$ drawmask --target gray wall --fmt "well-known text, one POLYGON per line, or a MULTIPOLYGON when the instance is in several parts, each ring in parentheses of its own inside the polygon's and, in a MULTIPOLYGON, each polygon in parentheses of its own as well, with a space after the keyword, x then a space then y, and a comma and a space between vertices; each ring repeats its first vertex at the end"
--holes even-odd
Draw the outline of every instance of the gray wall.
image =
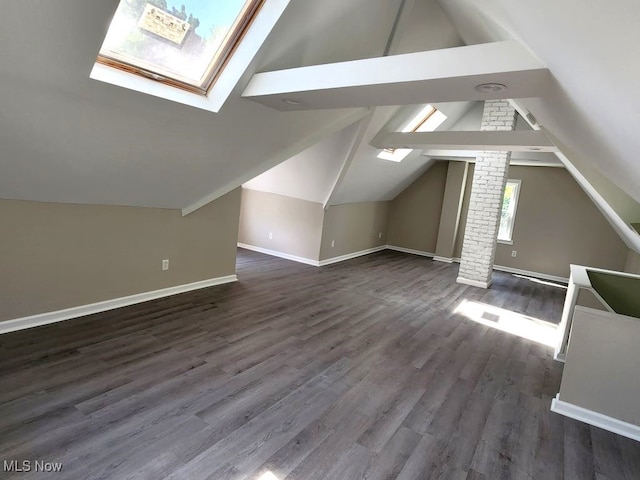
POLYGON ((640 254, 632 250, 629 250, 627 255, 627 259, 626 259, 624 271, 629 273, 640 274, 640 254))
MULTIPOLYGON (((568 278, 571 263, 622 271, 625 265, 628 249, 606 220, 566 170, 562 168, 511 166, 509 170, 509 178, 522 180, 513 234, 513 245, 498 244, 495 261, 497 265, 568 278), (515 258, 511 256, 512 249, 518 251, 515 258)), ((470 191, 469 181, 463 208, 459 237, 456 243, 455 255, 459 258, 470 191)))
POLYGON ((183 284, 234 274, 241 190, 237 189, 186 217, 178 210, 147 208, 42 203, 25 201, 0 200, 0 223, 2 230, 0 237, 0 321, 63 309, 183 284), (170 270, 161 271, 161 259, 170 259, 170 270))
POLYGON ((571 341, 567 353, 559 395, 560 400, 636 425, 640 426, 640 384, 637 380, 640 351, 637 347, 637 340, 640 336, 640 322, 634 318, 600 312, 589 312, 576 307, 571 333, 571 341))
POLYGON ((329 207, 325 214, 320 255, 321 260, 348 254, 387 244, 387 223, 390 207, 390 202, 364 202, 329 207), (330 244, 334 240, 334 247, 330 244))
POLYGON ((319 203, 243 188, 240 216, 239 236, 238 241, 242 243, 312 260, 318 260, 319 256, 324 212, 323 206, 319 203), (273 238, 269 239, 269 232, 273 233, 273 238))
POLYGON ((463 190, 466 186, 469 163, 463 162, 448 162, 446 181, 436 247, 435 252, 436 255, 443 258, 452 258, 459 230, 459 223, 462 212, 463 190))
POLYGON ((388 230, 388 244, 392 245, 431 253, 435 253, 447 175, 447 162, 436 162, 432 167, 396 197, 391 203, 388 230))
POLYGON ((617 270, 623 270, 628 249, 604 217, 566 170, 561 168, 512 166, 509 170, 509 178, 522 180, 513 234, 513 245, 498 244, 495 261, 497 265, 568 277, 570 263, 617 270), (512 250, 517 250, 517 258, 511 256, 512 250))

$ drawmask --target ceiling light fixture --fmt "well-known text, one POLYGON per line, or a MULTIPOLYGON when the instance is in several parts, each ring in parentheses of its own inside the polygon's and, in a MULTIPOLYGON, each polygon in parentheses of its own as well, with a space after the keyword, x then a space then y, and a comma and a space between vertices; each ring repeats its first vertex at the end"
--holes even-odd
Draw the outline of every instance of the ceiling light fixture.
POLYGON ((540 147, 529 147, 529 150, 534 151, 540 151, 543 149, 540 147))
POLYGON ((498 83, 486 83, 480 84, 475 86, 475 88, 478 92, 485 93, 494 93, 501 92, 507 89, 506 85, 498 83))
POLYGON ((303 102, 301 100, 293 98, 284 98, 282 101, 287 104, 290 105, 301 105, 303 102))

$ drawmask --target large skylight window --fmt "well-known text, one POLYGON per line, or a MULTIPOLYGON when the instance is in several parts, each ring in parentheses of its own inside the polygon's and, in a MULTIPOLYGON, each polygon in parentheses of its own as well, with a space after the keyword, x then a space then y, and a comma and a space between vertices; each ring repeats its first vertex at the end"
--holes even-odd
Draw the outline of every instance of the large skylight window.
MULTIPOLYGON (((448 117, 431 105, 427 105, 401 130, 403 133, 418 132, 427 132, 436 130, 448 117)), ((377 157, 381 159, 397 162, 402 161, 413 149, 393 148, 388 148, 379 152, 377 157)))
POLYGON ((265 0, 232 0, 216 1, 194 0, 121 0, 107 33, 98 58, 98 62, 196 93, 206 94, 251 23, 265 0))

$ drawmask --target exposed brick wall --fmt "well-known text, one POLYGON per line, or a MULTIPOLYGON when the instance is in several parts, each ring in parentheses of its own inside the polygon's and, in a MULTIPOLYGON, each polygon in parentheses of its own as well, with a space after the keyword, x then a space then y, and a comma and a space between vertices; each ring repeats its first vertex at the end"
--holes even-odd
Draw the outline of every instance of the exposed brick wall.
MULTIPOLYGON (((479 152, 476 160, 470 198, 470 202, 462 249, 458 282, 490 286, 494 261, 503 194, 508 175, 508 169, 511 152, 488 152, 479 152)), ((506 99, 485 101, 481 129, 485 131, 514 131, 517 116, 515 110, 506 99)))

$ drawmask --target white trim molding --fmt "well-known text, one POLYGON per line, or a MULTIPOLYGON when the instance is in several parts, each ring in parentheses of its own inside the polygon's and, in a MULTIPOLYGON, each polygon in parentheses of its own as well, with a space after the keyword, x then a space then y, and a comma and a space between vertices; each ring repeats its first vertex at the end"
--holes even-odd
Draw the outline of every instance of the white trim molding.
POLYGON ((380 246, 371 248, 347 254, 339 256, 326 259, 319 261, 319 266, 324 266, 344 261, 377 252, 382 251, 387 249, 389 247, 386 245, 382 245, 380 246))
POLYGON ((176 88, 147 78, 95 62, 89 78, 198 108, 218 113, 230 97, 234 89, 255 58, 260 48, 275 26, 289 4, 291 0, 273 0, 267 3, 259 10, 244 37, 238 44, 207 95, 201 95, 176 88))
POLYGON ((487 282, 483 282, 470 279, 467 279, 463 277, 457 277, 456 280, 457 283, 473 286, 486 289, 490 287, 492 283, 491 281, 487 282))
POLYGON ((640 426, 639 426, 595 412, 573 404, 560 400, 558 393, 551 403, 551 411, 583 422, 626 437, 640 442, 640 426))
POLYGON ((237 281, 237 274, 229 275, 161 289, 127 296, 70 308, 0 322, 0 334, 11 332, 54 323, 127 306, 174 295, 182 293, 237 281))
POLYGON ((238 242, 237 246, 241 248, 285 259, 317 267, 320 266, 320 262, 317 260, 297 256, 252 245, 242 243, 238 242))
MULTIPOLYGON (((323 266, 344 261, 361 256, 387 249, 394 251, 432 258, 435 261, 446 263, 459 263, 460 259, 456 257, 452 258, 436 256, 434 253, 392 245, 384 245, 318 261, 313 259, 306 258, 242 243, 236 244, 242 248, 313 266, 323 266)), ((494 265, 494 270, 515 274, 567 284, 569 279, 567 278, 536 272, 494 265)), ((489 289, 490 283, 486 287, 484 282, 469 283, 466 280, 458 282, 489 289)))
POLYGON ((421 256, 430 257, 435 259, 435 254, 433 253, 402 247, 390 245, 387 245, 386 248, 395 251, 417 255, 421 256))
POLYGON ((565 284, 568 284, 569 280, 568 278, 553 275, 530 271, 496 265, 493 266, 494 270, 502 271, 504 272, 526 276, 547 280, 553 281, 565 284))

